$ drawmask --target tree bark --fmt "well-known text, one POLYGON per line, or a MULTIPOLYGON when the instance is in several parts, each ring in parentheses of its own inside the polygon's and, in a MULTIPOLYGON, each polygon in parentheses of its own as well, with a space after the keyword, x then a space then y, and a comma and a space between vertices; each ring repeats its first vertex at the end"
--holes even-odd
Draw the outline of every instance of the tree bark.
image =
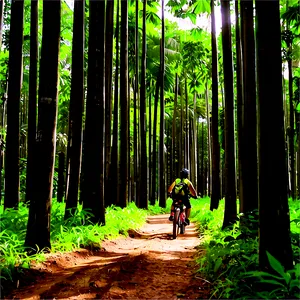
POLYGON ((235 223, 237 215, 236 198, 235 164, 234 129, 234 106, 233 77, 232 51, 230 9, 230 0, 221 0, 222 28, 223 63, 224 75, 225 103, 225 174, 226 178, 225 187, 225 211, 224 215, 223 228, 235 223))
POLYGON ((157 146, 156 148, 157 140, 157 127, 158 101, 159 95, 160 81, 160 77, 159 75, 156 81, 156 86, 155 97, 153 123, 153 148, 152 167, 152 185, 151 200, 150 205, 154 205, 156 201, 156 186, 157 160, 157 146))
POLYGON ((285 268, 289 269, 293 267, 290 231, 289 209, 287 195, 287 175, 284 139, 283 111, 281 70, 282 66, 281 55, 281 34, 279 4, 279 0, 274 1, 256 1, 256 9, 257 25, 256 23, 257 61, 258 99, 259 132, 258 130, 259 164, 259 262, 261 268, 269 268, 269 263, 267 258, 266 251, 273 255, 285 268), (269 16, 267 20, 265 16, 269 16))
POLYGON ((114 204, 119 205, 119 176, 118 161, 119 163, 118 154, 118 141, 119 133, 118 135, 119 123, 119 118, 118 114, 119 110, 119 31, 120 9, 119 4, 120 0, 117 0, 117 4, 116 27, 115 31, 116 41, 116 53, 115 74, 114 97, 113 130, 113 137, 111 157, 111 186, 115 185, 115 189, 111 189, 111 200, 108 204, 114 204))
POLYGON ((64 193, 65 183, 65 178, 64 174, 65 168, 65 154, 62 150, 58 155, 59 159, 58 166, 58 174, 57 193, 57 202, 63 202, 64 193))
POLYGON ((161 4, 162 14, 162 19, 161 17, 162 25, 162 29, 161 48, 160 63, 161 73, 160 106, 160 140, 159 149, 160 157, 159 162, 160 166, 159 171, 160 169, 160 187, 159 206, 164 208, 166 205, 166 192, 165 169, 165 145, 164 141, 165 127, 165 120, 164 116, 165 112, 164 93, 164 88, 165 66, 165 48, 164 50, 165 44, 165 31, 164 8, 164 0, 162 0, 161 4))
POLYGON ((128 179, 128 165, 129 167, 128 154, 129 150, 128 143, 129 136, 128 127, 128 108, 129 104, 128 95, 128 0, 121 0, 121 24, 120 63, 120 117, 121 117, 120 121, 121 129, 120 134, 121 138, 120 149, 120 198, 119 203, 121 207, 126 207, 128 202, 128 188, 129 184, 128 179))
POLYGON ((258 208, 258 192, 257 169, 257 141, 256 130, 257 126, 256 117, 256 89, 255 66, 255 49, 253 15, 253 2, 249 1, 241 1, 241 10, 242 46, 243 68, 243 108, 242 115, 243 121, 242 155, 241 166, 243 179, 242 182, 242 195, 240 203, 240 211, 244 213, 249 213, 258 208))
POLYGON ((94 223, 105 224, 104 197, 104 142, 105 120, 104 116, 105 104, 104 57, 105 23, 104 24, 105 14, 105 1, 90 0, 89 31, 88 69, 87 86, 86 117, 85 126, 85 136, 84 159, 84 189, 83 208, 91 209, 94 216, 91 220, 94 223))
POLYGON ((50 2, 45 0, 43 3, 43 27, 42 44, 40 66, 39 94, 38 99, 39 110, 38 111, 38 122, 35 148, 37 155, 35 155, 35 171, 33 201, 30 201, 30 211, 29 215, 33 220, 28 220, 27 235, 25 239, 31 243, 27 245, 35 249, 44 249, 51 248, 50 237, 50 219, 52 196, 54 166, 56 142, 56 131, 58 102, 57 98, 58 74, 60 35, 61 1, 50 2))
POLYGON ((23 36, 24 0, 13 0, 11 4, 11 12, 9 44, 9 60, 8 71, 9 75, 8 84, 7 115, 7 133, 6 140, 5 163, 5 187, 4 208, 17 208, 19 203, 19 142, 20 137, 19 118, 20 97, 22 81, 22 66, 23 36))
POLYGON ((2 43, 3 29, 3 20, 4 4, 4 0, 1 0, 0 3, 0 51, 2 47, 2 43))
POLYGON ((140 131, 141 137, 141 160, 140 167, 141 165, 140 174, 140 202, 139 208, 148 208, 147 182, 147 159, 146 136, 146 12, 147 0, 143 0, 143 29, 142 48, 141 71, 141 77, 140 100, 140 123, 141 133, 140 131))
POLYGON ((216 36, 215 19, 214 4, 214 0, 211 0, 211 35, 212 57, 212 123, 212 171, 212 190, 211 197, 210 210, 217 209, 219 205, 219 200, 221 199, 220 190, 220 147, 219 143, 218 120, 218 58, 216 36))
POLYGON ((75 0, 74 5, 73 41, 72 52, 72 70, 71 87, 70 104, 69 123, 68 146, 68 161, 67 165, 69 169, 67 174, 69 174, 68 185, 68 190, 66 198, 66 205, 65 218, 70 217, 70 212, 74 213, 77 207, 78 201, 78 193, 80 177, 81 158, 82 146, 82 121, 84 106, 84 36, 85 0, 75 0))
POLYGON ((106 6, 106 20, 105 43, 105 171, 105 182, 104 182, 106 189, 104 192, 105 194, 105 207, 111 202, 108 200, 111 196, 110 176, 111 152, 111 133, 112 111, 112 81, 113 47, 113 40, 114 18, 114 0, 108 0, 106 6))
POLYGON ((29 91, 28 114, 28 144, 26 178, 26 202, 32 201, 32 194, 34 182, 33 183, 34 173, 34 149, 36 134, 36 127, 37 105, 37 78, 38 74, 37 70, 38 56, 38 0, 32 0, 31 3, 30 33, 30 62, 29 85, 29 91))

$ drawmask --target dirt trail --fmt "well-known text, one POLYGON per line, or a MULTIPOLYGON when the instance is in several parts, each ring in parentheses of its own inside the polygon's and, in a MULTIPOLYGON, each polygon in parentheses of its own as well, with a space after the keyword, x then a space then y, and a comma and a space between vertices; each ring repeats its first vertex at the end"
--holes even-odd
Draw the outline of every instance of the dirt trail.
POLYGON ((34 279, 34 283, 20 282, 20 288, 13 291, 6 299, 179 299, 207 299, 209 295, 209 284, 196 273, 196 267, 193 258, 196 252, 196 248, 199 244, 199 238, 193 223, 186 228, 186 233, 173 240, 171 235, 172 225, 167 215, 149 216, 147 222, 139 231, 131 231, 129 238, 121 237, 115 240, 102 242, 102 250, 91 253, 87 249, 66 254, 51 254, 43 264, 36 266, 27 277, 29 282, 34 279))

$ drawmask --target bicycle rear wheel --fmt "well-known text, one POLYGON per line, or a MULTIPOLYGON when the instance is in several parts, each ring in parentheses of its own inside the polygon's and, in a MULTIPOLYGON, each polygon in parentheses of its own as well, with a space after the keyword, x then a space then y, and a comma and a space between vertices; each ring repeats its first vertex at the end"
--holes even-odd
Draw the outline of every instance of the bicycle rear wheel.
POLYGON ((180 210, 176 209, 174 214, 173 227, 173 239, 177 239, 176 238, 178 234, 179 228, 178 223, 179 215, 179 211, 180 210))

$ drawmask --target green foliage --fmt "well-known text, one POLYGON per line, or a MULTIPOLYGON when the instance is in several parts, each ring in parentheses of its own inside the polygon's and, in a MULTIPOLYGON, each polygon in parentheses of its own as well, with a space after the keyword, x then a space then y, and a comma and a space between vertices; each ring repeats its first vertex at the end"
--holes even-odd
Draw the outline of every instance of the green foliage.
MULTIPOLYGON (((166 208, 159 207, 158 202, 153 206, 149 204, 149 210, 138 209, 132 201, 125 209, 115 206, 106 207, 106 224, 102 226, 92 224, 90 220, 93 214, 88 210, 83 210, 80 204, 74 214, 66 220, 64 220, 65 203, 58 203, 54 198, 51 211, 51 236, 52 252, 58 252, 71 251, 77 248, 84 248, 97 249, 101 248, 101 242, 105 239, 112 239, 117 237, 121 234, 126 236, 129 229, 136 229, 141 227, 144 223, 148 214, 153 215, 169 212, 172 200, 168 199, 166 208)), ((23 268, 30 268, 32 261, 41 261, 45 259, 45 255, 41 252, 33 255, 27 255, 24 245, 28 216, 28 209, 26 205, 21 203, 18 210, 10 209, 3 210, 3 206, 0 206, 0 226, 1 230, 0 235, 0 279, 7 280, 13 280, 15 274, 23 268)))
POLYGON ((170 212, 170 210, 172 203, 172 199, 170 198, 167 199, 166 208, 163 208, 159 206, 159 201, 156 201, 155 205, 148 205, 148 214, 151 215, 165 214, 170 212))
POLYGON ((41 253, 39 253, 29 257, 26 253, 24 247, 24 242, 26 233, 26 229, 28 214, 28 210, 26 206, 21 203, 18 210, 11 209, 7 209, 3 212, 3 206, 0 207, 0 230, 0 279, 12 280, 15 273, 21 268, 29 268, 32 260, 38 261, 42 260, 45 256, 41 253))
MULTIPOLYGON (((202 235, 202 243, 197 261, 200 273, 211 282, 211 298, 240 299, 275 299, 299 298, 299 254, 300 210, 296 201, 290 200, 291 232, 295 265, 293 270, 285 271, 278 261, 269 254, 268 257, 273 270, 273 273, 258 272, 258 237, 254 235, 245 234, 244 226, 239 228, 239 224, 235 224, 232 230, 222 230, 222 225, 224 209, 224 203, 221 199, 219 209, 212 211, 209 210, 209 198, 205 198, 192 203, 192 219, 197 222, 198 227, 202 235)), ((254 217, 252 222, 257 222, 254 217)), ((253 218, 249 218, 249 223, 253 218)))
MULTIPOLYGON (((53 252, 62 251, 70 251, 81 247, 94 249, 101 248, 101 242, 105 239, 110 239, 115 238, 121 234, 126 235, 129 229, 135 229, 141 227, 145 222, 147 211, 138 209, 134 203, 130 203, 126 208, 122 209, 115 206, 108 207, 106 210, 106 226, 93 225, 90 221, 92 214, 87 210, 83 210, 79 204, 77 211, 68 219, 64 221, 64 216, 65 204, 54 200, 51 213, 51 243, 53 252)), ((22 268, 29 268, 32 261, 39 261, 43 260, 45 256, 40 252, 34 255, 28 256, 24 247, 28 215, 28 208, 22 202, 18 210, 8 209, 3 212, 3 206, 0 207, 0 226, 1 230, 0 237, 0 279, 13 280, 14 274, 22 268)))
POLYGON ((287 299, 300 298, 300 263, 296 264, 292 270, 285 271, 284 268, 279 261, 268 252, 267 253, 268 259, 273 272, 253 271, 244 273, 245 278, 249 277, 255 279, 258 287, 259 292, 256 293, 258 298, 269 299, 277 298, 283 299, 287 299))

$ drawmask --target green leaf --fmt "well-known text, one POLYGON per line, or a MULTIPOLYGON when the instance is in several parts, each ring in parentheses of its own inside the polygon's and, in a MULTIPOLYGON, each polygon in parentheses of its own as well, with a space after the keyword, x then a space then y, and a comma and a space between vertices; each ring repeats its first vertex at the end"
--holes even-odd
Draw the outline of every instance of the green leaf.
POLYGON ((286 277, 286 274, 283 267, 279 261, 267 251, 266 254, 267 252, 268 259, 270 264, 273 269, 274 270, 278 273, 284 278, 286 277))
POLYGON ((278 281, 270 279, 261 279, 260 282, 263 283, 267 283, 272 284, 286 288, 284 284, 283 284, 278 281))
POLYGON ((220 256, 215 263, 214 268, 214 272, 217 272, 220 267, 222 263, 222 259, 220 256))

